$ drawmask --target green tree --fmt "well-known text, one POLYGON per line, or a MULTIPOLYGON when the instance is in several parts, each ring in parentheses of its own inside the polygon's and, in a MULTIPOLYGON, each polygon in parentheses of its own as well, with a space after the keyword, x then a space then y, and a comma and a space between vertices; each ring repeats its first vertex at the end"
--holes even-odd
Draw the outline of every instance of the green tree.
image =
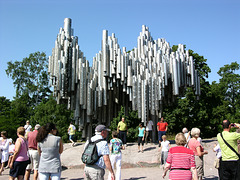
POLYGON ((228 64, 223 67, 222 66, 218 72, 221 78, 220 77, 219 87, 222 91, 222 97, 227 107, 229 113, 230 113, 234 116, 237 114, 237 108, 239 113, 240 95, 240 75, 235 71, 239 70, 240 66, 237 62, 232 62, 229 66, 228 64))
POLYGON ((47 60, 46 55, 45 53, 36 52, 30 54, 29 57, 24 58, 22 61, 8 62, 8 67, 6 71, 7 75, 13 79, 13 83, 15 88, 16 88, 16 97, 19 97, 24 94, 28 94, 28 95, 31 99, 30 103, 33 104, 37 104, 48 97, 49 93, 51 92, 49 88, 48 82, 49 82, 47 70, 48 64, 47 60))
MULTIPOLYGON (((67 129, 68 129, 70 122, 73 116, 72 111, 68 110, 65 104, 57 104, 55 99, 51 96, 48 101, 44 102, 42 102, 37 106, 35 107, 34 111, 34 115, 32 115, 30 121, 32 125, 39 124, 42 126, 49 122, 56 124, 58 131, 58 135, 62 137, 62 138, 65 143, 68 139, 67 129)), ((80 133, 78 131, 77 133, 77 139, 81 138, 80 137, 80 133)))

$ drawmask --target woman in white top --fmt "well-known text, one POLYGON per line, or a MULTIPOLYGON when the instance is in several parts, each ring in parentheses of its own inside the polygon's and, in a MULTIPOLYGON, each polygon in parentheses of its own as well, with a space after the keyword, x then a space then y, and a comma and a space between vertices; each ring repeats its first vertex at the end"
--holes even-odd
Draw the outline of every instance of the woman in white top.
POLYGON ((4 170, 4 166, 6 161, 7 162, 8 161, 9 153, 9 140, 7 138, 7 133, 6 131, 2 131, 1 134, 2 139, 1 140, 0 144, 0 148, 2 152, 1 162, 2 162, 0 171, 0 175, 4 170))

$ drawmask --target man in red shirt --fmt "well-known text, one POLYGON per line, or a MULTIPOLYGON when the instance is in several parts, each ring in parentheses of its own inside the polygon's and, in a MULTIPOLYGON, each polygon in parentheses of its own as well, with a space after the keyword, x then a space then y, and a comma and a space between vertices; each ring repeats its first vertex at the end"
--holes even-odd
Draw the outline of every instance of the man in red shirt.
POLYGON ((32 168, 34 171, 34 180, 37 180, 38 176, 38 171, 39 161, 40 157, 37 148, 37 144, 36 137, 38 133, 38 128, 39 130, 40 126, 38 123, 35 127, 35 130, 33 132, 29 132, 27 136, 28 144, 29 154, 31 159, 31 163, 27 166, 25 174, 25 180, 29 180, 30 179, 30 175, 32 168))
POLYGON ((164 118, 162 116, 161 119, 157 124, 158 136, 159 144, 159 148, 161 146, 162 136, 167 134, 166 133, 166 132, 168 128, 168 123, 166 122, 164 122, 164 118))

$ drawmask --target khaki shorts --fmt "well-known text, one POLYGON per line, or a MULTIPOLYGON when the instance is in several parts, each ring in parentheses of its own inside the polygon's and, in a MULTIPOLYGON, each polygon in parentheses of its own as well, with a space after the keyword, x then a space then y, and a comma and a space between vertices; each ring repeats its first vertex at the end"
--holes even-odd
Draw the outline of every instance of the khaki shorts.
POLYGON ((104 180, 104 178, 105 170, 101 168, 96 165, 86 165, 84 170, 85 174, 87 180, 104 180))
POLYGON ((36 150, 29 149, 29 154, 31 159, 31 163, 29 164, 28 165, 26 169, 29 170, 27 169, 31 169, 38 170, 40 157, 38 151, 36 150))
POLYGON ((204 169, 203 160, 203 156, 199 157, 200 156, 195 156, 195 161, 196 165, 197 173, 198 176, 202 176, 203 178, 204 174, 204 169))

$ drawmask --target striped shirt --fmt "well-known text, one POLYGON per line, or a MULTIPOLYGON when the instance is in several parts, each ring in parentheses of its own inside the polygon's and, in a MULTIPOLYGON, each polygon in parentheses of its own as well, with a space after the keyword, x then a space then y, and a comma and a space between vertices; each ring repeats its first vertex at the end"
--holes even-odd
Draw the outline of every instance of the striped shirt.
POLYGON ((185 147, 181 146, 175 146, 177 147, 172 147, 169 151, 167 160, 166 162, 170 164, 171 164, 171 169, 172 169, 169 174, 169 179, 188 180, 192 180, 192 175, 191 170, 190 172, 191 167, 195 167, 195 160, 193 151, 185 147), (186 170, 182 170, 183 169, 187 169, 186 170), (182 169, 180 170, 178 169, 182 169))

